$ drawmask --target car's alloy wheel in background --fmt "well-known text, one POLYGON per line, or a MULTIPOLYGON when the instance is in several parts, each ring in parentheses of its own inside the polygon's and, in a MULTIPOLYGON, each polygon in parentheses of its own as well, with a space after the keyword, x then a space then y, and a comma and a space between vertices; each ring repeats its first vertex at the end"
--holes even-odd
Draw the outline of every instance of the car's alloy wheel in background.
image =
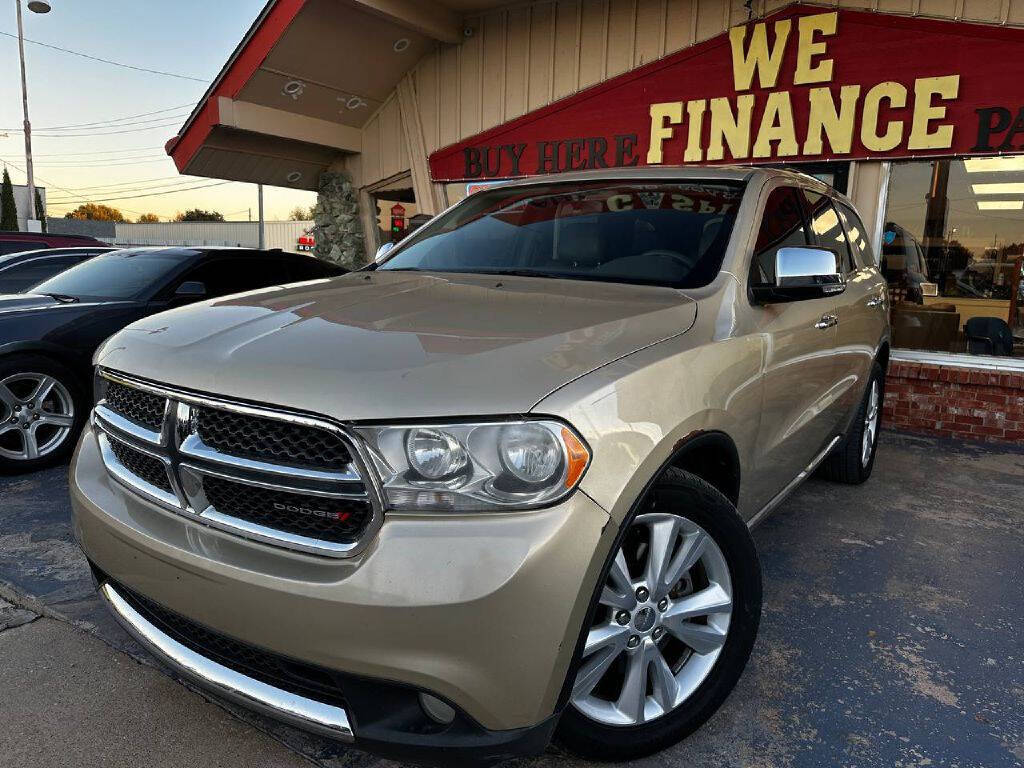
POLYGON ((756 637, 761 605, 760 562, 746 526, 729 500, 700 477, 672 468, 651 489, 619 537, 605 577, 601 582, 573 672, 568 704, 559 725, 558 739, 573 752, 595 759, 622 760, 643 756, 671 745, 701 725, 718 708, 739 679, 756 637))
POLYGON ((84 406, 73 375, 58 364, 43 358, 20 357, 10 360, 0 360, 0 470, 7 472, 27 471, 59 462, 70 453, 81 425, 84 406))

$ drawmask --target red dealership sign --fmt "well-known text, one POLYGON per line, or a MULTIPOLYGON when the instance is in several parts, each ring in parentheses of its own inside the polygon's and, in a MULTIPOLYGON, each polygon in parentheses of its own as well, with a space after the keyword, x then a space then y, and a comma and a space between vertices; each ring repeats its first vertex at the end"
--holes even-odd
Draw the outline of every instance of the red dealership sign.
POLYGON ((762 163, 1024 152, 1024 30, 843 10, 822 12, 822 8, 796 5, 761 20, 747 24, 431 154, 431 177, 436 181, 471 181, 598 168, 699 163, 762 163))

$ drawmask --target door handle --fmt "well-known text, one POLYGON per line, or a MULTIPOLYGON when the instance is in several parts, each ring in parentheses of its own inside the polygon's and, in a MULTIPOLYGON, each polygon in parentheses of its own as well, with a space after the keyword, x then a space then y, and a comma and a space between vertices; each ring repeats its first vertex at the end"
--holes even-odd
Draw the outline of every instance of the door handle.
POLYGON ((824 314, 819 321, 814 324, 814 327, 818 329, 826 329, 838 325, 838 317, 834 314, 824 314))
POLYGON ((867 300, 865 305, 868 307, 874 307, 880 305, 884 302, 884 297, 880 295, 874 297, 867 300))

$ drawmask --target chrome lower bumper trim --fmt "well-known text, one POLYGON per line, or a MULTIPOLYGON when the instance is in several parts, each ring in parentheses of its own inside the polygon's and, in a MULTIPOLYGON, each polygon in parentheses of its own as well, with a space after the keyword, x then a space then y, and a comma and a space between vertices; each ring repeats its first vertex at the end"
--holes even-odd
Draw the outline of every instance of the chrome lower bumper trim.
POLYGON ((155 656, 188 680, 221 696, 304 729, 344 741, 353 741, 353 732, 345 709, 313 700, 275 687, 237 672, 191 650, 157 628, 132 607, 109 582, 101 586, 100 593, 107 605, 124 628, 155 656))

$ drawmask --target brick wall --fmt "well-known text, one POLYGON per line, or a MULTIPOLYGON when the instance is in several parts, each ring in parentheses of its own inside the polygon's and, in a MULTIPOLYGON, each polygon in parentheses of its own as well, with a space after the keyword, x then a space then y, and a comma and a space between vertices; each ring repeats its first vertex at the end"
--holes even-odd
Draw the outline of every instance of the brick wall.
POLYGON ((1024 444, 1024 372, 1005 372, 928 363, 893 361, 888 371, 883 418, 890 429, 993 442, 1009 441, 1024 444))

